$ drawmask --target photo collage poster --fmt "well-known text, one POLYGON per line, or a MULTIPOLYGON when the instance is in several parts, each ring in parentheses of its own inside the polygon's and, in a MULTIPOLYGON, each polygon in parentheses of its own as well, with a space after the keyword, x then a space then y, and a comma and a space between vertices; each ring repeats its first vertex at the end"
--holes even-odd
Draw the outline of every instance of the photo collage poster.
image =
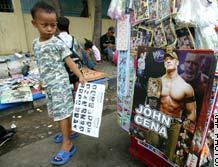
POLYGON ((148 0, 149 8, 149 18, 150 20, 154 20, 158 18, 158 0, 148 0))
POLYGON ((73 113, 72 118, 72 130, 80 133, 94 137, 99 137, 99 131, 101 123, 102 112, 103 108, 104 97, 105 89, 105 85, 99 84, 90 83, 87 83, 83 84, 79 84, 78 91, 77 89, 75 100, 73 113))
POLYGON ((167 45, 167 42, 163 26, 162 22, 158 22, 160 23, 157 23, 153 25, 154 37, 154 43, 153 41, 154 47, 162 47, 167 45))
POLYGON ((149 11, 148 4, 148 0, 134 0, 134 10, 135 22, 139 22, 149 18, 149 11))
POLYGON ((170 45, 175 45, 177 40, 177 36, 176 36, 174 24, 172 22, 172 18, 168 18, 162 21, 162 22, 165 35, 168 47, 170 45))
MULTIPOLYGON (((127 89, 128 89, 127 93, 124 97, 121 93, 118 92, 117 97, 118 100, 117 105, 118 121, 121 128, 128 132, 129 132, 130 126, 130 122, 132 110, 133 95, 134 91, 135 74, 134 65, 134 60, 133 56, 130 56, 129 66, 128 70, 129 70, 128 76, 129 74, 128 80, 126 85, 128 85, 127 89)), ((120 83, 116 84, 119 86, 120 83)))
POLYGON ((116 48, 118 50, 128 50, 129 45, 130 29, 129 15, 125 15, 125 18, 122 20, 117 20, 117 30, 116 45, 117 43, 116 48))
POLYGON ((195 47, 194 39, 188 27, 184 27, 182 28, 176 29, 177 38, 177 42, 176 47, 178 49, 194 49, 195 47))
POLYGON ((153 31, 145 26, 142 26, 142 25, 138 27, 137 40, 138 38, 139 43, 138 43, 140 46, 151 47, 151 46, 153 42, 153 31))
POLYGON ((205 140, 205 133, 207 132, 208 112, 211 92, 216 64, 216 60, 213 51, 209 50, 175 50, 174 57, 168 55, 164 60, 165 50, 152 48, 143 48, 146 52, 145 67, 142 73, 137 71, 137 77, 135 85, 130 131, 131 135, 135 137, 141 145, 155 154, 168 162, 174 166, 180 166, 193 164, 197 164, 198 159, 205 140), (175 77, 169 78, 173 71, 175 77), (209 60, 210 64, 207 63, 209 60))
POLYGON ((169 0, 158 0, 158 18, 161 19, 165 18, 165 17, 169 16, 171 11, 170 10, 170 4, 169 0))

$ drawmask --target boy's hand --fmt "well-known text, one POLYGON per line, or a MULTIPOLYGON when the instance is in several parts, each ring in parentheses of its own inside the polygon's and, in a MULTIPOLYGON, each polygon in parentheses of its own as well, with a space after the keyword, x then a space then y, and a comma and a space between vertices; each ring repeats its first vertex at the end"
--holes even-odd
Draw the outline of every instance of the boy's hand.
POLYGON ((79 78, 79 82, 83 84, 87 82, 86 80, 83 76, 82 74, 79 78))

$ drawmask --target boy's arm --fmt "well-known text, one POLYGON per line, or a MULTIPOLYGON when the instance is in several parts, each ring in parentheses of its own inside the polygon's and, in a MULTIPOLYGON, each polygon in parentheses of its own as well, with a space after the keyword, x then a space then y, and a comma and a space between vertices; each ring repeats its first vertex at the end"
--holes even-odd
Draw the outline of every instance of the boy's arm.
POLYGON ((79 78, 79 82, 81 83, 85 83, 86 81, 83 75, 80 70, 79 70, 77 66, 74 62, 70 56, 67 56, 64 60, 67 65, 74 74, 79 78))

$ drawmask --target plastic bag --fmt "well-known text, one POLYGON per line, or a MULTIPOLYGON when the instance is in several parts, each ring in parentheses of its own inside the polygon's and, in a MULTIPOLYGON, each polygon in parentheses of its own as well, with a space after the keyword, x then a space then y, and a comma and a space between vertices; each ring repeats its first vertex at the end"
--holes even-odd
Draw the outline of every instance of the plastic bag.
POLYGON ((217 23, 218 15, 218 10, 217 3, 213 0, 209 1, 203 0, 197 0, 193 1, 187 0, 183 0, 181 4, 181 6, 178 12, 176 19, 180 24, 196 25, 201 27, 206 26, 208 26, 212 24, 216 24, 217 23))
POLYGON ((203 27, 199 29, 201 33, 203 41, 203 48, 208 49, 217 50, 218 46, 218 36, 215 30, 213 25, 207 27, 203 27))
POLYGON ((182 0, 180 9, 179 9, 176 17, 176 21, 180 23, 181 24, 186 24, 184 25, 190 24, 192 25, 196 23, 193 22, 194 20, 196 8, 195 10, 195 0, 194 2, 189 0, 182 0))
POLYGON ((124 19, 125 13, 126 1, 124 0, 112 0, 109 6, 109 8, 107 14, 111 19, 115 19, 120 20, 124 19))

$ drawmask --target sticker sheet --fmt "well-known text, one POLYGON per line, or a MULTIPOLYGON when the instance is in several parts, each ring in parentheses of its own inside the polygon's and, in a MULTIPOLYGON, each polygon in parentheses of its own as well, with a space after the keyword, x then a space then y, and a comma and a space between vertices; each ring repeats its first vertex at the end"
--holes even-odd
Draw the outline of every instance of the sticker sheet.
POLYGON ((80 133, 94 137, 99 137, 99 129, 101 124, 101 120, 103 107, 104 96, 105 90, 105 85, 91 83, 87 83, 85 84, 80 84, 78 89, 76 93, 74 108, 73 114, 72 117, 72 130, 80 133))

